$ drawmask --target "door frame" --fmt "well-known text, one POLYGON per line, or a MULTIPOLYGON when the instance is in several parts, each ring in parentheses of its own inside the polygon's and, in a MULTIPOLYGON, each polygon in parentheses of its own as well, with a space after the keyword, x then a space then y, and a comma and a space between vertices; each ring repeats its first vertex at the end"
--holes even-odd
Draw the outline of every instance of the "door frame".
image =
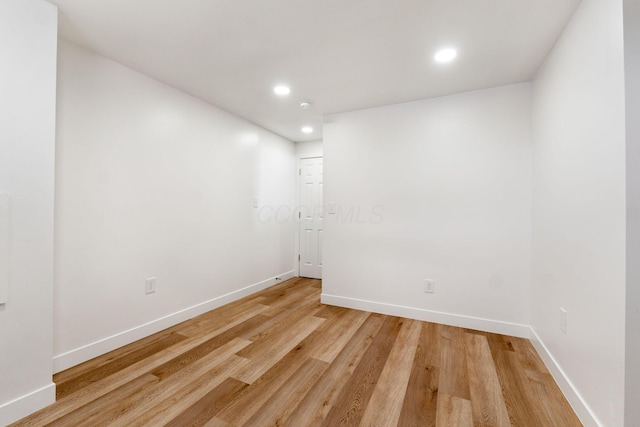
POLYGON ((319 158, 323 158, 323 154, 321 150, 319 152, 307 153, 298 153, 296 157, 296 168, 295 173, 296 179, 295 192, 296 190, 295 199, 295 208, 293 220, 295 224, 295 231, 294 235, 295 239, 294 264, 294 273, 296 277, 299 277, 300 271, 299 265, 300 245, 300 224, 299 213, 301 202, 301 194, 302 180, 300 172, 302 165, 302 161, 306 159, 319 158))

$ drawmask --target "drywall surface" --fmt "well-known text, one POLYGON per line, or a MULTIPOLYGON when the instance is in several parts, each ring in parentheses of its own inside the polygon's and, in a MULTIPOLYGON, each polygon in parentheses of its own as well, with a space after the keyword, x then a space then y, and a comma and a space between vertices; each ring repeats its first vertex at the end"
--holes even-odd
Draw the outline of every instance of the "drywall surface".
POLYGON ((534 142, 533 173, 532 328, 598 422, 608 426, 622 426, 624 409, 625 275, 625 130, 622 12, 622 1, 584 0, 535 78, 532 85, 534 142), (560 306, 568 312, 567 333, 562 332, 560 326, 560 306))
POLYGON ((0 193, 5 194, 0 219, 0 249, 3 259, 0 274, 6 297, 0 305, 0 425, 6 425, 53 402, 55 398, 55 386, 52 382, 51 360, 52 356, 53 230, 56 77, 57 7, 41 0, 3 0, 0 4, 0 154, 0 193))
POLYGON ((640 114, 640 1, 624 0, 624 51, 625 73, 626 127, 626 169, 627 237, 626 317, 625 398, 625 426, 631 427, 637 424, 640 417, 640 385, 640 220, 640 122, 638 118, 640 114))
POLYGON ((530 273, 531 173, 530 119, 530 86, 526 83, 434 99, 333 115, 326 118, 324 127, 325 203, 335 205, 335 214, 327 213, 325 221, 323 301, 332 303, 417 318, 520 335, 527 335, 530 273), (435 280, 435 294, 424 293, 424 279, 435 280))
POLYGON ((294 206, 295 144, 190 96, 68 42, 61 42, 59 57, 59 83, 56 173, 55 367, 56 371, 165 327, 173 323, 274 283, 276 276, 293 275, 294 222, 289 218, 259 217, 258 213, 264 206, 294 206), (145 294, 145 278, 156 277, 156 293, 145 294))
POLYGON ((296 145, 296 155, 298 159, 303 158, 322 157, 323 153, 323 143, 321 139, 317 141, 297 142, 296 145))

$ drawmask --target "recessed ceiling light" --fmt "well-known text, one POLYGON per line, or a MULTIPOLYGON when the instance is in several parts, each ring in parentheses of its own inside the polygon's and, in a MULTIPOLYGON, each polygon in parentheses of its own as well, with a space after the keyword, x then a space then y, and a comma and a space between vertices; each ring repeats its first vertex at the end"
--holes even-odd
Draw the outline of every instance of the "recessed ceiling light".
POLYGON ((309 126, 306 126, 302 128, 302 132, 308 134, 313 132, 313 128, 309 126))
POLYGON ((289 94, 290 94, 290 88, 287 86, 281 85, 277 85, 279 86, 274 87, 274 93, 281 96, 285 96, 289 94))
POLYGON ((451 48, 447 48, 445 49, 440 50, 435 54, 434 58, 436 62, 441 63, 445 63, 450 62, 454 59, 455 59, 457 55, 457 51, 451 48))

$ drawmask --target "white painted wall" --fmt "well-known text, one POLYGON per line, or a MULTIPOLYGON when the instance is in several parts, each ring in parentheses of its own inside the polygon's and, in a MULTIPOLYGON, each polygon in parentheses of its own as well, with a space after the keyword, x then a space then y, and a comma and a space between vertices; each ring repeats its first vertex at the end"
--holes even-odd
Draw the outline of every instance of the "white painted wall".
POLYGON ((326 215, 325 226, 323 302, 518 335, 527 335, 530 276, 531 174, 530 119, 530 87, 526 83, 428 100, 333 115, 325 119, 324 129, 325 181, 325 203, 336 202, 338 215, 326 215), (436 280, 436 294, 424 294, 424 278, 436 280))
POLYGON ((81 48, 62 41, 59 54, 59 85, 56 172, 56 239, 54 367, 57 371, 274 283, 276 276, 293 275, 294 221, 259 220, 252 198, 257 197, 259 205, 294 206, 295 144, 217 108, 81 48), (157 277, 157 293, 145 296, 144 283, 146 277, 157 277))
POLYGON ((297 142, 295 145, 297 159, 305 158, 318 157, 323 157, 323 140, 318 140, 316 141, 297 142))
POLYGON ((0 129, 0 192, 11 195, 9 257, 9 279, 6 304, 0 304, 0 425, 6 425, 55 401, 55 388, 51 376, 52 341, 53 245, 53 215, 56 75, 57 11, 56 7, 42 0, 2 0, 0 4, 0 129))
MULTIPOLYGON (((622 6, 620 0, 584 0, 535 78, 532 86, 534 143, 533 179, 532 326, 540 341, 598 421, 607 426, 619 426, 623 424, 624 404, 625 297, 625 131, 622 6), (568 313, 568 329, 566 335, 559 328, 559 307, 564 307, 568 313)), ((565 391, 586 425, 593 424, 581 404, 565 385, 565 391)))
POLYGON ((640 362, 640 197, 640 122, 638 118, 640 114, 640 2, 636 0, 624 0, 624 50, 625 72, 626 128, 626 182, 627 222, 626 266, 627 270, 626 287, 626 311, 625 404, 625 425, 631 427, 637 424, 640 419, 640 362))

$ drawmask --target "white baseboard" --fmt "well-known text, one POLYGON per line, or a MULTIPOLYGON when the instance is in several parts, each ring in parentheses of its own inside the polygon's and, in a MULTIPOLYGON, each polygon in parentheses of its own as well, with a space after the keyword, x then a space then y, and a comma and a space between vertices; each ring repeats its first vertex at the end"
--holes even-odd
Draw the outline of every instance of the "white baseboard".
POLYGON ((0 405, 0 426, 5 426, 12 423, 33 413, 55 402, 56 392, 56 385, 53 382, 43 387, 11 401, 0 405))
POLYGON ((525 338, 529 338, 530 332, 529 326, 520 324, 499 321, 441 312, 377 302, 325 294, 321 294, 321 302, 326 304, 396 316, 472 329, 501 334, 525 338))
POLYGON ((66 369, 148 336, 199 315, 274 285, 295 276, 293 270, 282 274, 198 304, 119 333, 53 357, 53 369, 55 373, 66 369))
POLYGON ((603 425, 596 416, 550 353, 533 328, 527 325, 518 324, 434 311, 351 298, 332 295, 322 294, 321 302, 326 304, 408 318, 495 333, 525 338, 529 339, 552 375, 570 404, 585 427, 602 427, 603 425))
POLYGON ((602 427, 603 425, 587 404, 563 370, 556 361, 533 328, 531 326, 529 339, 540 356, 549 371, 579 418, 585 427, 602 427))

